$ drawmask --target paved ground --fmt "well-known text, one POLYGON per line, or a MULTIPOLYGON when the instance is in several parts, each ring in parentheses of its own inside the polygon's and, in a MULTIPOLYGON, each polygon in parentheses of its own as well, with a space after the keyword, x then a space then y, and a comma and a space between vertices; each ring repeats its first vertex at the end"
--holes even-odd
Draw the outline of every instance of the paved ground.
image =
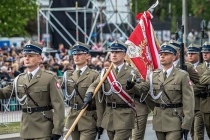
MULTIPOLYGON (((156 135, 155 137, 155 133, 152 129, 152 124, 148 123, 150 124, 147 124, 147 126, 145 136, 145 140, 157 140, 156 135)), ((16 138, 20 135, 18 134, 9 134, 7 135, 0 135, 0 139, 9 140, 21 140, 20 138, 16 138), (9 137, 11 138, 8 138, 9 137)), ((104 132, 103 135, 102 135, 100 140, 108 140, 108 138, 106 132, 104 132)), ((209 140, 206 133, 205 134, 205 139, 203 140, 209 140)), ((188 136, 188 140, 191 140, 190 136, 188 136)), ((71 140, 71 138, 67 139, 70 140, 71 140)))

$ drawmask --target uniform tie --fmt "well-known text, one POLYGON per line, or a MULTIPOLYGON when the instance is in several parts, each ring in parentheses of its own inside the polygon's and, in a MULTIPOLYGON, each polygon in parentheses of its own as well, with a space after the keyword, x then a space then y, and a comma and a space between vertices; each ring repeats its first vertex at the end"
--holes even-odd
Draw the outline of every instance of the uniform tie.
POLYGON ((29 81, 30 82, 33 76, 32 73, 29 73, 28 77, 29 81))
POLYGON ((115 69, 116 76, 117 74, 118 76, 118 70, 119 70, 117 66, 115 69))
POLYGON ((207 64, 207 68, 209 68, 210 64, 208 62, 207 64))
POLYGON ((167 76, 167 72, 166 70, 163 74, 165 75, 163 75, 164 77, 164 82, 166 80, 167 76))

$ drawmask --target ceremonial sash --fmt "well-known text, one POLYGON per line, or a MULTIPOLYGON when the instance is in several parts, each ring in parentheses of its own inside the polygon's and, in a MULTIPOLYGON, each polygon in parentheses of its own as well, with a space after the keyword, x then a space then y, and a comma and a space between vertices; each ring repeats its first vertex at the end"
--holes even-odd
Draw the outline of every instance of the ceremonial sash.
POLYGON ((134 101, 129 94, 128 94, 123 90, 121 85, 117 83, 119 83, 120 82, 116 81, 116 79, 112 71, 110 71, 107 77, 109 83, 112 89, 113 87, 114 89, 116 94, 126 103, 132 108, 135 110, 136 110, 134 101))

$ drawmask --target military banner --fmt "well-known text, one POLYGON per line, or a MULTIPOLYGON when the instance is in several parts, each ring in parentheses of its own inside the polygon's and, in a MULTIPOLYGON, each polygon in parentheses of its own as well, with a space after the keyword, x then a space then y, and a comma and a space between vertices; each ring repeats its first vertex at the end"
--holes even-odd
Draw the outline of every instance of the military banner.
POLYGON ((152 70, 160 68, 159 53, 159 45, 154 34, 154 31, 150 20, 151 20, 153 16, 150 14, 151 13, 147 11, 139 14, 135 17, 140 20, 139 21, 138 25, 137 25, 132 33, 126 42, 127 45, 128 43, 127 55, 139 71, 143 78, 145 79, 147 74, 152 70))

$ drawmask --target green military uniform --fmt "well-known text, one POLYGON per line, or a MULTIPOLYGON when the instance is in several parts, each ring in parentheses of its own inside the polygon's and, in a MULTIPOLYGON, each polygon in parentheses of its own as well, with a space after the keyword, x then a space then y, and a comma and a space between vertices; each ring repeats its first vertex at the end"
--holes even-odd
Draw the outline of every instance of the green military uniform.
MULTIPOLYGON (((128 95, 129 95, 129 100, 133 100, 133 98, 134 94, 139 91, 138 90, 135 85, 130 86, 129 90, 126 89, 127 79, 131 78, 133 73, 134 74, 139 78, 136 71, 128 65, 124 63, 122 63, 122 59, 125 52, 126 52, 127 48, 126 44, 122 43, 123 42, 114 41, 110 46, 111 52, 114 53, 110 55, 112 55, 118 52, 121 52, 118 54, 123 54, 118 56, 122 57, 121 58, 118 62, 113 62, 114 66, 113 66, 110 74, 113 72, 114 77, 117 79, 112 82, 107 80, 111 77, 107 78, 106 79, 103 83, 102 90, 105 97, 104 101, 105 99, 106 104, 102 119, 101 126, 102 127, 107 130, 107 133, 110 140, 128 140, 131 135, 132 129, 134 128, 135 114, 134 108, 133 106, 126 103, 127 100, 120 97, 122 93, 122 92, 128 95), (119 90, 115 90, 116 84, 119 86, 119 90), (116 67, 115 63, 119 63, 120 62, 116 67)), ((100 78, 99 76, 95 82, 91 84, 87 91, 87 93, 94 92, 94 91, 96 87, 99 83, 104 74, 102 71, 100 78)))
MULTIPOLYGON (((201 75, 200 79, 200 83, 204 88, 202 92, 200 94, 200 109, 202 113, 204 124, 205 125, 208 136, 210 139, 210 107, 209 109, 210 103, 210 95, 209 90, 210 90, 209 86, 210 82, 209 77, 210 77, 209 62, 210 60, 204 60, 206 61, 198 66, 197 65, 197 69, 200 75, 201 75)), ((202 48, 201 52, 204 53, 210 53, 210 44, 209 42, 205 42, 202 46, 202 48)))
MULTIPOLYGON (((30 74, 34 73, 33 77, 29 77, 29 74, 23 73, 16 77, 13 83, 14 87, 10 85, 0 90, 0 98, 3 99, 9 98, 12 91, 15 92, 17 99, 22 106, 23 115, 22 115, 20 132, 21 138, 33 140, 33 139, 46 140, 50 140, 52 136, 58 138, 63 134, 64 122, 64 103, 60 86, 55 75, 51 72, 47 71, 43 71, 38 67, 30 74)), ((37 43, 29 41, 23 48, 23 54, 37 54, 41 55, 42 49, 43 46, 37 43)))
MULTIPOLYGON (((100 108, 101 103, 100 105, 98 102, 97 95, 92 103, 88 108, 77 124, 76 129, 72 132, 71 137, 72 135, 73 140, 86 140, 95 139, 97 134, 96 130, 96 126, 100 126, 100 122, 102 122, 97 118, 102 118, 100 117, 96 117, 101 114, 103 114, 98 112, 104 111, 100 108)), ((94 70, 93 70, 88 67, 87 67, 83 74, 81 75, 79 79, 75 79, 76 77, 76 70, 73 72, 68 72, 68 75, 70 75, 68 78, 68 93, 72 93, 72 91, 74 90, 74 86, 76 83, 78 87, 78 91, 82 98, 84 98, 87 90, 91 83, 93 83, 96 79, 98 75, 98 73, 94 70), (73 81, 73 80, 76 82, 75 84, 73 81)), ((71 106, 71 108, 68 114, 66 122, 66 128, 69 129, 73 123, 80 112, 83 104, 83 101, 79 96, 77 92, 76 95, 70 100, 71 106)))
MULTIPOLYGON (((175 68, 173 66, 169 69, 171 70, 170 75, 164 80, 163 70, 157 70, 155 71, 147 77, 146 82, 142 82, 139 86, 140 92, 148 92, 150 89, 150 93, 154 100, 156 105, 154 109, 153 116, 153 128, 156 132, 158 140, 180 140, 182 136, 181 135, 181 129, 190 130, 192 124, 194 112, 194 94, 191 82, 188 73, 182 70, 175 68), (184 118, 179 118, 182 117, 184 118)), ((161 47, 160 53, 164 52, 176 54, 176 51, 173 46, 168 44, 169 43, 164 43, 161 47)))
POLYGON ((208 136, 210 139, 210 94, 209 89, 210 91, 209 87, 210 83, 210 69, 207 69, 203 74, 200 79, 200 82, 201 84, 206 86, 207 88, 207 97, 205 98, 201 98, 201 106, 200 104, 201 108, 201 112, 203 113, 203 115, 204 122, 208 136))
MULTIPOLYGON (((104 128, 108 131, 108 135, 110 140, 116 140, 121 139, 125 140, 129 139, 130 135, 131 135, 131 131, 134 127, 135 114, 134 110, 130 107, 116 94, 112 92, 109 96, 107 94, 106 99, 106 105, 102 120, 101 125, 104 128), (116 106, 116 107, 113 106, 117 105, 116 106)), ((126 90, 126 83, 127 79, 131 77, 131 72, 133 69, 129 66, 125 64, 124 64, 120 71, 119 72, 116 77, 116 80, 122 85, 122 89, 131 96, 135 95, 133 94, 139 91, 136 89, 136 85, 133 89, 129 90, 126 90)), ((96 81, 88 88, 87 92, 94 92, 95 88, 98 84, 100 82, 100 78, 98 77, 96 81)), ((104 82, 104 89, 105 91, 109 91, 111 87, 107 79, 104 82)), ((115 71, 114 66, 112 70, 113 72, 115 71)))
MULTIPOLYGON (((97 71, 91 69, 86 65, 80 69, 80 71, 76 69, 77 70, 71 71, 67 71, 66 75, 66 79, 63 80, 66 81, 65 87, 66 85, 68 95, 65 97, 69 98, 68 94, 73 96, 70 98, 70 105, 71 107, 68 113, 67 119, 66 122, 66 128, 69 129, 72 125, 82 109, 83 101, 86 92, 91 83, 93 83, 99 75, 97 71)), ((98 119, 103 117, 99 117, 97 116, 102 114, 103 110, 100 103, 98 101, 97 96, 96 96, 92 103, 87 109, 83 115, 80 119, 74 130, 71 134, 73 140, 95 140, 97 133, 96 128, 101 126, 101 120, 98 119)), ((87 54, 89 50, 89 46, 83 43, 79 42, 78 42, 73 46, 72 51, 73 55, 79 55, 85 53, 87 54)))
MULTIPOLYGON (((184 115, 184 119, 182 124, 175 112, 172 108, 167 108, 163 109, 160 107, 155 107, 154 111, 153 122, 153 129, 158 132, 173 132, 179 131, 180 134, 175 137, 167 138, 170 139, 176 138, 177 140, 182 138, 180 137, 181 131, 180 133, 181 128, 190 130, 192 121, 193 119, 192 115, 193 115, 194 104, 193 91, 192 86, 189 85, 189 77, 187 73, 181 70, 179 70, 175 68, 173 68, 173 69, 170 76, 164 82, 162 70, 154 71, 152 79, 153 79, 153 85, 154 93, 158 94, 160 92, 163 90, 161 86, 163 85, 169 97, 172 101, 173 104, 183 104, 183 107, 180 107, 176 108, 177 112, 182 116, 184 115)), ((148 91, 150 87, 149 84, 150 80, 148 78, 147 81, 143 83, 139 84, 141 85, 141 89, 145 91, 148 91)), ((170 104, 165 94, 163 92, 162 96, 162 100, 160 98, 154 101, 158 104, 156 105, 161 104, 163 99, 164 102, 165 100, 166 104, 170 104)))
MULTIPOLYGON (((52 134, 59 135, 63 135, 64 121, 64 103, 60 86, 55 75, 51 72, 47 71, 43 71, 37 66, 37 72, 29 82, 30 77, 27 73, 23 73, 16 77, 13 83, 14 87, 12 86, 8 86, 0 90, 0 98, 3 99, 9 98, 12 90, 15 92, 17 100, 19 101, 22 106, 23 115, 22 115, 20 132, 21 138, 25 139, 29 139, 50 140, 52 134)), ((25 54, 35 53, 41 54, 42 49, 37 44, 28 42, 23 49, 25 54)))
MULTIPOLYGON (((203 140, 204 138, 204 124, 201 111, 200 110, 200 98, 199 96, 201 91, 200 86, 197 82, 193 87, 194 91, 195 105, 195 110, 194 108, 195 112, 194 112, 195 114, 193 124, 191 130, 191 136, 193 140, 203 140)), ((187 53, 191 54, 194 53, 200 53, 200 45, 192 44, 190 44, 187 50, 187 53)), ((197 70, 197 68, 195 68, 199 65, 199 61, 194 64, 193 63, 193 68, 194 68, 196 72, 198 72, 198 75, 201 75, 202 74, 200 70, 201 69, 197 70)), ((189 73, 189 75, 192 75, 192 74, 189 73)), ((194 76, 190 76, 192 77, 194 76)))

